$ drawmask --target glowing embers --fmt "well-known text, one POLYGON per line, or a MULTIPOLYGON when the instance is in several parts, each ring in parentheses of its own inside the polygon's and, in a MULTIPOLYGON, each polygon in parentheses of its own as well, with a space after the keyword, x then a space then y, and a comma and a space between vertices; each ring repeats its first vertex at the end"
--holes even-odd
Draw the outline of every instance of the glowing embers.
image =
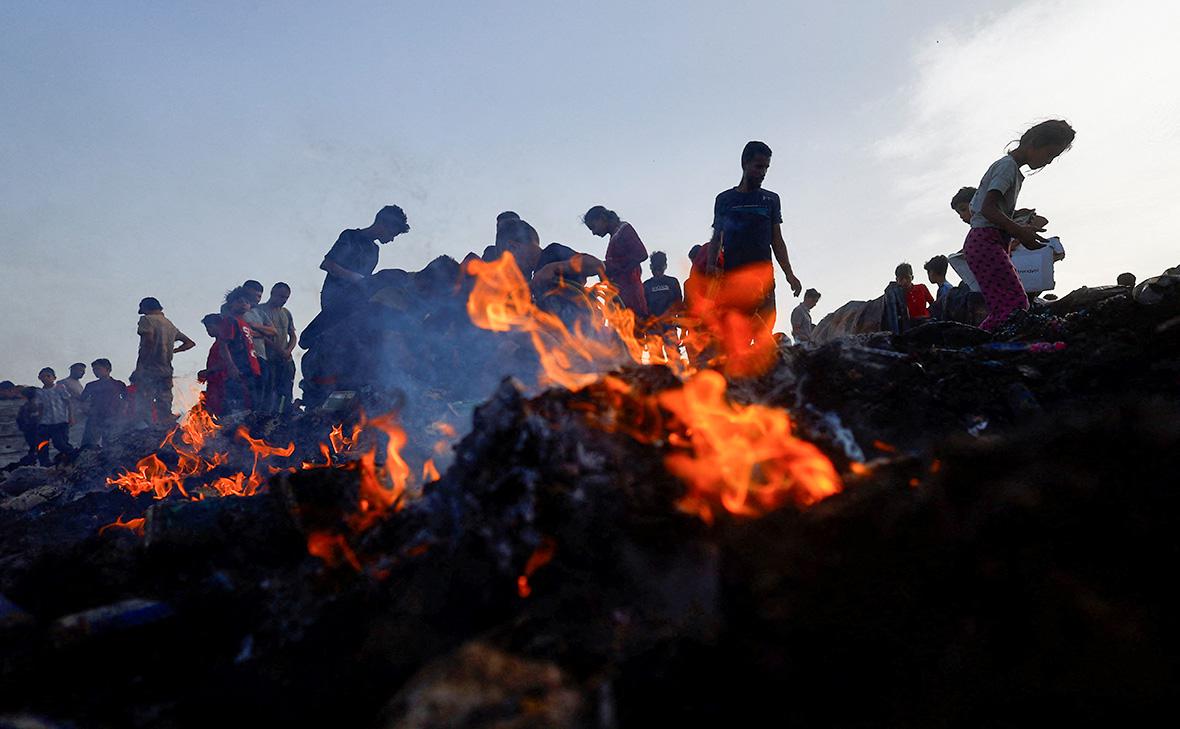
POLYGON ((549 563, 553 558, 556 552, 556 544, 554 540, 548 537, 543 537, 525 565, 523 572, 517 579, 517 589, 519 597, 528 598, 532 592, 532 588, 529 579, 536 570, 549 563))
POLYGON ((140 536, 144 534, 146 519, 143 517, 134 518, 124 521, 122 514, 114 522, 100 527, 98 531, 100 535, 112 529, 124 529, 140 536))

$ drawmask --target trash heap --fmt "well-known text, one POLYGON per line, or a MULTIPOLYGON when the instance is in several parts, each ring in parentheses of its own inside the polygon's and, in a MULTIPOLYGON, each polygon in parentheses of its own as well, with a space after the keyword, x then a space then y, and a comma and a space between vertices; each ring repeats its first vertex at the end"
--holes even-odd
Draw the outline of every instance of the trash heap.
MULTIPOLYGON (((1173 272, 1127 289, 1082 289, 990 336, 954 323, 925 325, 902 336, 860 335, 810 349, 784 348, 778 366, 757 378, 727 383, 728 407, 788 410, 801 453, 813 443, 838 476, 838 489, 812 498, 795 491, 754 513, 686 508, 693 474, 671 467, 695 438, 671 399, 687 386, 663 366, 625 367, 576 392, 556 387, 536 394, 508 378, 477 409, 437 481, 411 473, 403 496, 374 508, 372 479, 399 471, 398 427, 355 426, 318 412, 280 426, 246 422, 246 435, 282 446, 265 456, 229 422, 204 447, 228 454, 181 493, 132 495, 106 483, 155 452, 168 468, 178 467, 186 441, 160 446, 167 433, 140 430, 68 467, 17 469, 0 482, 0 684, 0 715, 45 726, 201 726, 255 722, 349 726, 629 727, 673 723, 944 726, 954 724, 1016 724, 1051 716, 1055 722, 1140 721, 1168 706, 1177 686, 1176 602, 1167 583, 1180 505, 1172 474, 1180 442, 1180 280, 1173 272), (210 477, 253 464, 266 482, 249 496, 205 495, 210 477)), ((431 453, 437 436, 406 427, 404 453, 431 453)))

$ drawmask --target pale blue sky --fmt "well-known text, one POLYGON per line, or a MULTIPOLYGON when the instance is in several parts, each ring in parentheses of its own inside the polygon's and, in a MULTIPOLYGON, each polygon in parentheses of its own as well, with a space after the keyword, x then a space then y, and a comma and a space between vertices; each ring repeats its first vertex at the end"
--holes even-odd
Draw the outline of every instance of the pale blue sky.
MULTIPOLYGON (((1180 175, 1175 46, 1165 31, 1176 26, 1178 4, 1142 2, 740 2, 290 3, 9 3, 0 5, 0 245, 3 251, 0 377, 31 383, 38 368, 109 356, 124 380, 134 363, 136 302, 147 294, 160 297, 170 318, 201 345, 176 359, 178 378, 202 367, 208 342, 198 322, 227 289, 247 278, 293 285, 291 308, 300 327, 314 315, 322 276, 316 266, 341 229, 366 225, 387 202, 404 206, 414 230, 382 251, 381 267, 418 268, 442 252, 457 257, 490 243, 495 213, 510 207, 535 224, 543 238, 601 255, 605 245, 578 223, 588 206, 605 203, 633 223, 651 250, 667 250, 674 274, 683 274, 687 248, 707 237, 714 195, 738 182, 741 145, 760 138, 776 150, 766 186, 782 195, 787 239, 799 278, 824 293, 817 317, 849 299, 878 296, 897 262, 957 251, 965 231, 947 204, 960 185, 972 184, 1023 128, 1043 118, 1065 116, 1079 129, 1075 149, 1027 184, 1021 201, 1046 211, 1070 253, 1058 272, 1059 294, 1083 283, 1108 283, 1122 269, 1148 276, 1180 261, 1167 212, 1180 175)), ((780 285, 780 322, 795 303, 780 285)))

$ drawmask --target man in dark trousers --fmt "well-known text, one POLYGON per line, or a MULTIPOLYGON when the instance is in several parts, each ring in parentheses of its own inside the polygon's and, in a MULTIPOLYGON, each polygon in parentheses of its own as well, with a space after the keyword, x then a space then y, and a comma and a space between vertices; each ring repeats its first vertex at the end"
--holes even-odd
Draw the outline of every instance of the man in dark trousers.
POLYGON ((774 272, 771 262, 773 257, 783 272, 794 296, 798 297, 803 287, 793 271, 781 229, 781 201, 777 194, 762 187, 772 156, 770 147, 759 140, 745 144, 741 157, 743 175, 739 185, 719 194, 715 201, 712 238, 707 246, 708 256, 706 271, 710 276, 720 276, 715 304, 718 314, 717 332, 730 356, 744 357, 754 352, 759 364, 749 362, 741 369, 768 366, 768 358, 775 347, 772 334, 776 316, 774 272), (752 352, 741 352, 747 345, 752 352))

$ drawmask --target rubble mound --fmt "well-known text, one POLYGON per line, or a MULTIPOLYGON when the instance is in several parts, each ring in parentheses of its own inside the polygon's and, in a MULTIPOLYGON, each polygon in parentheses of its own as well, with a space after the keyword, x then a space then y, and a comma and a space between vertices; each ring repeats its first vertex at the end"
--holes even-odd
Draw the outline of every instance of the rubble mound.
MULTIPOLYGON (((1115 720, 1137 723, 1167 706, 1176 689, 1176 638, 1168 620, 1178 607, 1165 578, 1180 507, 1170 474, 1180 441, 1180 286, 1156 286, 1148 304, 1124 290, 1016 320, 992 339, 968 328, 931 324, 900 336, 868 335, 782 351, 778 366, 758 378, 729 383, 730 400, 788 408, 796 435, 817 445, 839 470, 844 489, 807 507, 788 503, 755 518, 717 508, 711 524, 683 506, 688 487, 666 464, 678 447, 658 397, 683 385, 663 367, 628 367, 575 392, 555 388, 533 396, 509 378, 479 407, 446 472, 365 528, 354 528, 366 494, 366 470, 356 460, 280 471, 252 496, 132 496, 104 482, 151 452, 130 444, 82 467, 19 470, 0 483, 0 656, 0 710, 11 721, 78 726, 189 726, 254 722, 346 726, 641 726, 672 723, 938 726, 1115 720)), ((331 423, 308 417, 266 435, 295 447, 278 466, 312 460, 331 423)), ((423 435, 409 430, 410 448, 431 450, 423 435)))

